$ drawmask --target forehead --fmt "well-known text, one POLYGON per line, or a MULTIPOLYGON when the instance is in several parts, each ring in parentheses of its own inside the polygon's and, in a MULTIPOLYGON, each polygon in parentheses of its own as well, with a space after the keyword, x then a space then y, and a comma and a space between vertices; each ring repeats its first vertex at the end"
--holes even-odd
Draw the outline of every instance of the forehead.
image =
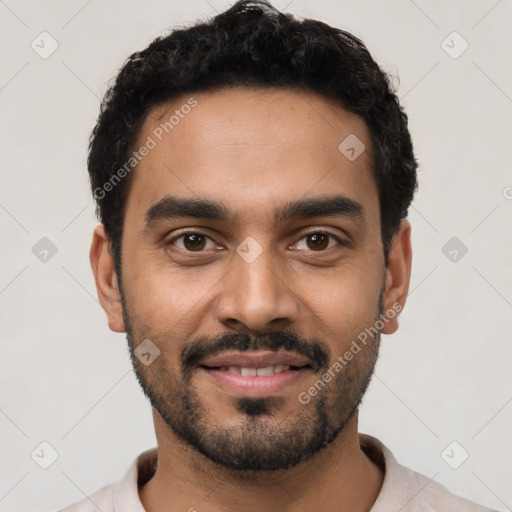
POLYGON ((136 211, 139 217, 166 195, 212 199, 224 203, 232 210, 248 213, 247 221, 258 221, 253 213, 299 198, 340 193, 364 204, 365 210, 378 215, 378 196, 372 169, 371 143, 368 129, 364 120, 332 101, 311 92, 271 88, 252 89, 233 88, 182 96, 155 108, 149 113, 142 127, 136 148, 145 145, 152 147, 136 166, 126 208, 127 216, 136 211))

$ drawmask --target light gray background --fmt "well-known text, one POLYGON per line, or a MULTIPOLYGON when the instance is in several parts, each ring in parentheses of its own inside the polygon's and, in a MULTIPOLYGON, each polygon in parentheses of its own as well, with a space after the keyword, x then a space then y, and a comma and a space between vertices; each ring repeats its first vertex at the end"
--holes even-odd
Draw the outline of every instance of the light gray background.
MULTIPOLYGON (((87 254, 95 221, 86 172, 86 142, 98 113, 99 100, 126 57, 171 27, 226 9, 225 0, 153 1, 42 1, 0 0, 0 131, 0 215, 2 254, 0 269, 1 346, 0 425, 0 510, 57 510, 122 477, 135 455, 155 444, 150 408, 131 373, 125 337, 108 331, 105 314, 98 304, 87 254), (46 440, 60 454, 57 460, 45 471, 30 456, 46 440), (58 49, 44 60, 30 46, 46 30, 58 43, 58 49), (43 264, 32 252, 33 245, 46 236, 58 247, 58 253, 43 264)), ((511 116, 512 6, 510 1, 397 0, 343 1, 275 0, 275 6, 303 17, 313 17, 350 31, 363 39, 382 68, 399 75, 399 94, 408 113, 420 169, 420 190, 410 211, 414 251, 411 293, 397 334, 384 337, 381 358, 361 412, 360 430, 382 439, 401 462, 448 486, 452 491, 500 510, 512 510, 512 447, 511 322, 512 292, 511 271, 511 116), (440 454, 454 440, 470 454, 458 469, 451 469, 440 454), (456 60, 446 53, 441 43, 456 30, 470 45, 456 60), (441 250, 455 236, 469 251, 453 263, 441 250)), ((452 35, 444 44, 454 54, 463 42, 452 35)), ((457 444, 449 462, 462 457, 457 444)))

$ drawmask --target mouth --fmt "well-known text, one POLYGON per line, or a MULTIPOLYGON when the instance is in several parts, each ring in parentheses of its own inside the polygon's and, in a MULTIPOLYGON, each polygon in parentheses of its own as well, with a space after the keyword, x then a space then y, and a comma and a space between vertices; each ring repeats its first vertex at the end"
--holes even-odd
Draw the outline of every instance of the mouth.
POLYGON ((281 352, 257 351, 249 353, 230 352, 217 355, 207 359, 199 366, 199 370, 203 372, 225 391, 239 396, 256 397, 268 396, 277 393, 298 382, 312 367, 308 359, 297 354, 281 352))

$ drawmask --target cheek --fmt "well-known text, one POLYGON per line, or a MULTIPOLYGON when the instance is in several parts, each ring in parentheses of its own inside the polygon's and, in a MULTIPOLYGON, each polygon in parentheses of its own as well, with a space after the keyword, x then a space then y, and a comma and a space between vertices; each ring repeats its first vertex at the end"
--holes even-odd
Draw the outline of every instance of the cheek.
POLYGON ((203 316, 205 307, 208 303, 217 286, 221 285, 222 273, 220 268, 177 268, 169 263, 156 258, 149 258, 143 262, 141 258, 132 258, 124 267, 130 269, 130 274, 127 278, 126 294, 130 299, 130 310, 140 324, 146 325, 155 333, 172 333, 172 337, 189 336, 191 330, 197 327, 198 315, 203 316))
POLYGON ((307 308, 314 317, 313 323, 320 326, 327 341, 332 345, 333 349, 339 352, 367 327, 373 325, 379 313, 379 305, 380 285, 382 277, 367 266, 363 268, 355 265, 348 266, 314 281, 316 285, 305 289, 302 295, 307 308))

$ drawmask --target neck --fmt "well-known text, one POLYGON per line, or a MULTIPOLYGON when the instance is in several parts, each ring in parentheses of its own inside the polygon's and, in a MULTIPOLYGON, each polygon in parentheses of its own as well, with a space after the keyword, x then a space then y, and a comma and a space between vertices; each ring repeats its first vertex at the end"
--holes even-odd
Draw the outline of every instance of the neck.
POLYGON ((205 512, 227 512, 243 510, 249 512, 269 511, 290 512, 313 510, 344 512, 362 512, 370 510, 378 495, 383 481, 383 471, 368 458, 360 448, 357 427, 357 413, 352 416, 334 442, 316 455, 288 470, 261 472, 248 472, 231 470, 220 466, 176 438, 169 430, 159 415, 153 411, 158 448, 158 467, 152 479, 138 491, 146 512, 172 512, 182 510, 205 512))

